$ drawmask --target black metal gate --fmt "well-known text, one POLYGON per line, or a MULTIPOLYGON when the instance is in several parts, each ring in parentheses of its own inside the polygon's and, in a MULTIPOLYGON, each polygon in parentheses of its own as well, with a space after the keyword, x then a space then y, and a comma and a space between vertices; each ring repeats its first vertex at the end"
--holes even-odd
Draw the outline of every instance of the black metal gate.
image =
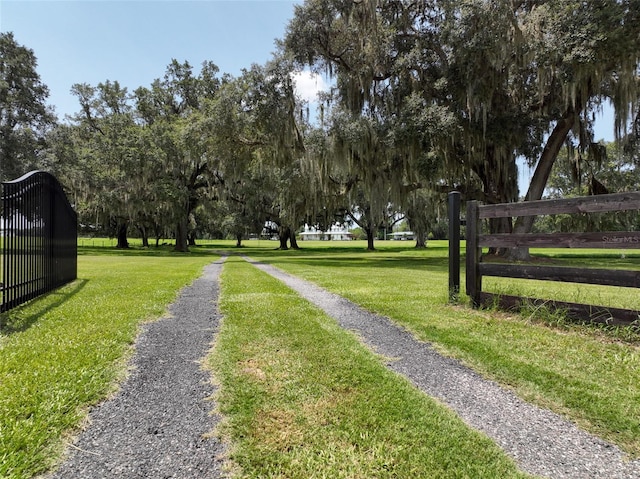
POLYGON ((16 180, 2 183, 1 197, 0 240, 2 247, 2 282, 0 286, 0 312, 6 311, 77 278, 77 215, 69 203, 59 181, 52 175, 42 171, 34 171, 16 180))

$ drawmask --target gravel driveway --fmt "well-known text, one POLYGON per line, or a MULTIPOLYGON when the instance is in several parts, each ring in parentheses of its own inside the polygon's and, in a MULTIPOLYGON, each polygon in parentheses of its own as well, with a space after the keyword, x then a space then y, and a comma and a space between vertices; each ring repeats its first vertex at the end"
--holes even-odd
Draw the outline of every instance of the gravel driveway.
POLYGON ((366 311, 348 300, 324 290, 311 283, 290 275, 272 266, 258 263, 245 258, 257 267, 280 280, 335 319, 344 328, 355 332, 362 341, 378 353, 393 359, 387 363, 388 367, 405 376, 422 391, 448 405, 470 426, 485 433, 516 461, 522 470, 540 476, 557 479, 581 479, 585 478, 612 479, 640 479, 640 461, 627 461, 619 448, 583 431, 558 415, 525 402, 495 383, 484 379, 455 360, 441 356, 427 343, 417 341, 412 335, 386 318, 366 311))
MULTIPOLYGON (((68 450, 67 460, 48 479, 92 478, 146 478, 215 479, 223 477, 221 473, 223 448, 215 439, 207 436, 215 427, 216 419, 208 413, 216 407, 209 399, 215 391, 208 374, 199 364, 208 351, 218 326, 218 278, 223 259, 206 267, 204 275, 182 291, 178 301, 170 307, 171 316, 146 325, 137 340, 131 373, 117 394, 90 412, 89 425, 68 450)), ((524 402, 495 383, 484 379, 455 360, 441 356, 427 343, 416 341, 413 336, 384 317, 369 313, 351 302, 271 266, 246 259, 257 267, 282 281, 337 320, 342 327, 355 333, 376 352, 388 358, 388 367, 405 376, 421 390, 451 407, 470 426, 487 434, 527 472, 544 477, 579 479, 585 478, 640 479, 640 461, 626 461, 623 454, 617 447, 586 433, 556 414, 524 402)))
POLYGON ((211 479, 222 477, 219 457, 223 451, 217 439, 205 436, 215 428, 216 418, 210 415, 216 404, 207 399, 215 392, 209 373, 201 368, 200 362, 210 349, 219 321, 217 305, 218 289, 218 276, 222 266, 222 260, 205 267, 203 276, 182 290, 178 299, 170 308, 170 316, 145 325, 137 340, 130 374, 114 397, 102 403, 90 412, 88 426, 68 449, 68 457, 58 470, 46 477, 53 479, 152 478, 211 479))

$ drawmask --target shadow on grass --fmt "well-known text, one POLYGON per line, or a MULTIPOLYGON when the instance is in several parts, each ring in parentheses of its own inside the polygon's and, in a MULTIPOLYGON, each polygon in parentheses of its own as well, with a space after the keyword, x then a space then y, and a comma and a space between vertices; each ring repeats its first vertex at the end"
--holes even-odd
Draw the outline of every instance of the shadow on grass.
POLYGON ((307 257, 285 258, 283 257, 268 259, 261 257, 260 261, 267 264, 304 264, 312 267, 315 266, 323 268, 353 268, 357 267, 368 268, 396 270, 406 269, 439 271, 444 272, 448 271, 448 258, 356 258, 350 257, 335 258, 307 257))
POLYGON ((16 333, 24 332, 39 321, 43 316, 63 304, 81 291, 88 284, 88 279, 78 279, 73 282, 41 296, 0 315, 0 334, 7 336, 16 333))
POLYGON ((215 255, 217 250, 226 248, 224 245, 220 246, 216 245, 215 247, 211 245, 199 246, 191 246, 189 252, 178 252, 174 251, 174 247, 170 245, 155 247, 146 247, 134 246, 124 249, 118 248, 111 246, 78 246, 78 256, 140 256, 163 257, 196 256, 208 256, 215 255))
POLYGON ((426 270, 448 272, 448 248, 444 246, 431 246, 426 249, 418 249, 408 246, 386 246, 374 251, 369 251, 363 248, 338 246, 325 247, 303 246, 298 250, 287 250, 248 248, 235 251, 235 254, 240 254, 256 258, 266 264, 300 264, 325 268, 352 268, 356 267, 388 269, 393 270, 407 269, 426 270))

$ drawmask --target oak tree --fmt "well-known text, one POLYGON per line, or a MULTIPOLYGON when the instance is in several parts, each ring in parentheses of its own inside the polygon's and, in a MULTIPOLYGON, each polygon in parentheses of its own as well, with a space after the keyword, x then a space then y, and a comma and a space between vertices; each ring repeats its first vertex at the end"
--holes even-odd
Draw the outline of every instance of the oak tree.
POLYGON ((49 93, 47 86, 43 84, 37 72, 37 60, 33 50, 19 44, 12 33, 1 32, 0 37, 0 181, 15 179, 33 169, 42 167, 42 153, 45 147, 46 132, 54 125, 56 120, 52 110, 46 103, 49 93))

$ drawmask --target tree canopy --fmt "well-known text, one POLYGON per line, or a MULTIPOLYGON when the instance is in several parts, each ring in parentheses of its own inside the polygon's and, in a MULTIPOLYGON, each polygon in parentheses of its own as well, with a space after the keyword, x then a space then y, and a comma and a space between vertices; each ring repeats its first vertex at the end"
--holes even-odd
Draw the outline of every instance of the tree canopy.
MULTIPOLYGON (((593 145, 592 121, 606 99, 615 106, 619 132, 638 104, 639 5, 637 1, 603 0, 591 2, 556 0, 534 1, 437 0, 414 2, 311 0, 297 7, 283 44, 298 64, 334 76, 336 87, 335 104, 357 121, 385 125, 367 132, 382 131, 384 136, 368 134, 348 139, 349 152, 343 161, 361 182, 386 170, 380 162, 383 155, 396 159, 396 170, 407 174, 391 182, 404 197, 409 185, 439 189, 461 189, 466 197, 494 203, 518 200, 517 158, 524 157, 536 169, 525 198, 531 200, 541 198, 551 169, 564 142, 573 141, 584 151, 593 145), (431 159, 427 176, 418 174, 431 159), (363 167, 364 150, 371 153, 368 163, 363 167), (376 152, 374 145, 383 145, 384 153, 376 152)), ((494 230, 511 231, 511 223, 493 223, 494 230)), ((531 228, 524 221, 516 228, 531 228)))
MULTIPOLYGON (((177 249, 185 252, 197 233, 227 234, 239 239, 269 223, 279 228, 281 247, 296 246, 295 231, 306 223, 328 228, 333 222, 349 219, 366 231, 371 249, 377 232, 404 218, 415 231, 421 246, 441 215, 444 194, 456 188, 465 198, 494 203, 541 199, 556 162, 584 170, 598 163, 613 146, 594 143, 593 128, 596 115, 608 102, 614 107, 616 132, 625 165, 638 160, 639 117, 640 0, 460 0, 382 1, 307 0, 296 8, 275 56, 268 64, 248 67, 237 77, 222 73, 209 61, 196 71, 188 62, 171 61, 163 77, 130 93, 116 81, 73 86, 80 108, 69 124, 47 131, 52 117, 44 104, 46 88, 36 75, 34 53, 16 45, 11 34, 1 37, 7 58, 22 58, 17 80, 7 81, 10 64, 16 69, 18 60, 3 61, 2 109, 3 147, 3 165, 49 164, 65 177, 84 223, 107 226, 126 236, 127 227, 135 227, 142 237, 174 234, 177 249), (293 77, 301 68, 330 76, 333 88, 321 97, 318 117, 308 114, 303 101, 295 96, 293 77), (525 161, 535 170, 527 191, 518 191, 518 162, 525 161), (571 163, 560 154, 564 145, 572 152, 571 163), (11 95, 8 84, 23 85, 11 95), (48 151, 42 147, 47 132, 48 151)), ((493 231, 527 231, 533 226, 522 217, 513 224, 505 219, 490 224, 493 231)), ((612 189, 633 187, 627 182, 610 182, 612 189)))
POLYGON ((18 44, 11 32, 0 34, 0 181, 15 179, 30 170, 42 166, 42 152, 45 146, 45 133, 54 123, 55 119, 53 111, 45 104, 49 94, 47 86, 42 83, 36 70, 37 66, 36 56, 32 50, 18 44))

